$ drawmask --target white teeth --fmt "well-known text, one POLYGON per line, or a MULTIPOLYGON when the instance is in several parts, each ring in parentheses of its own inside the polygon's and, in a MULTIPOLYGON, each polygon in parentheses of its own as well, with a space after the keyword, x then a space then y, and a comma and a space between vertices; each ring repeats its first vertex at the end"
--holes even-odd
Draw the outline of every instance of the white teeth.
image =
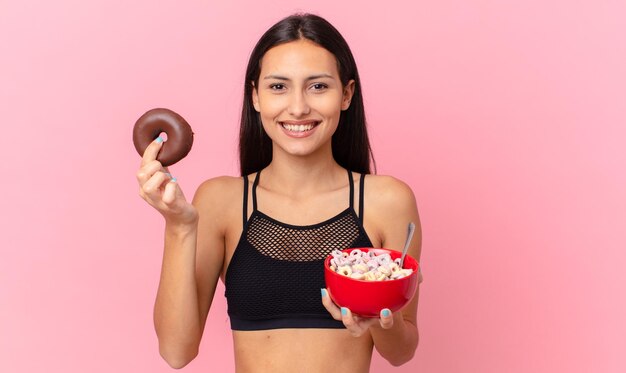
POLYGON ((282 126, 289 131, 296 132, 302 132, 311 130, 314 126, 313 124, 301 125, 296 125, 283 123, 282 126))

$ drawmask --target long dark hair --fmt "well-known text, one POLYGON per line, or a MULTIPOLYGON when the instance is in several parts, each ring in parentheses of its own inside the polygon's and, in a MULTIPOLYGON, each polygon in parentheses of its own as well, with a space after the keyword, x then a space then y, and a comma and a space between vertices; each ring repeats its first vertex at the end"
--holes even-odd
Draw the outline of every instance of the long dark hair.
POLYGON ((341 113, 337 129, 332 138, 332 149, 333 157, 340 166, 352 171, 369 174, 371 163, 375 165, 367 133, 365 115, 360 81, 355 60, 347 43, 335 27, 320 16, 309 14, 295 14, 281 20, 265 32, 256 45, 252 52, 246 69, 244 93, 239 140, 240 168, 242 176, 258 171, 266 167, 272 161, 272 141, 263 129, 259 113, 254 108, 252 102, 253 88, 258 86, 262 58, 268 50, 280 44, 301 39, 307 39, 321 46, 333 54, 336 58, 341 82, 344 88, 352 78, 356 83, 349 108, 341 113))

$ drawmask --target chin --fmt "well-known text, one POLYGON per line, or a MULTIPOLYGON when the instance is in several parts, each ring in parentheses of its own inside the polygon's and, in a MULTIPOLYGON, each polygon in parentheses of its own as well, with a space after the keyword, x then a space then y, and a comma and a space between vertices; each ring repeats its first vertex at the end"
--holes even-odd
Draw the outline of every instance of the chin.
POLYGON ((313 152, 309 150, 298 149, 296 150, 289 150, 285 152, 291 156, 304 157, 311 155, 313 152))
MULTIPOLYGON (((297 140, 296 143, 289 141, 283 144, 278 143, 279 149, 284 153, 290 156, 303 157, 311 156, 324 151, 327 145, 325 144, 320 144, 319 142, 311 141, 307 141, 297 140)), ((330 154, 332 154, 332 149, 328 141, 328 149, 330 154)), ((278 145, 274 142, 274 146, 278 145)))

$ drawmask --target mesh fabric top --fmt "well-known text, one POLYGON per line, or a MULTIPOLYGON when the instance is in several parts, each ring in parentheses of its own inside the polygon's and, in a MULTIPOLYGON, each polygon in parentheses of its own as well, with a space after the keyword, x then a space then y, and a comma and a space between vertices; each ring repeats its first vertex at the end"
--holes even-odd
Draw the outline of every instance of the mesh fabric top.
MULTIPOLYGON (((305 226, 295 226, 280 222, 264 214, 256 209, 256 188, 260 174, 257 174, 252 191, 254 206, 252 214, 245 224, 240 240, 227 270, 225 280, 228 311, 231 321, 231 328, 235 330, 258 330, 280 328, 344 328, 343 324, 333 319, 321 302, 320 288, 325 288, 323 261, 335 248, 339 250, 351 247, 373 247, 362 225, 362 200, 359 217, 353 207, 353 187, 352 174, 348 172, 350 180, 350 207, 332 218, 318 224, 305 226)), ((244 195, 247 196, 247 178, 244 178, 244 195)), ((244 220, 248 205, 244 199, 244 220)), ((360 199, 363 195, 363 178, 362 176, 360 199)))

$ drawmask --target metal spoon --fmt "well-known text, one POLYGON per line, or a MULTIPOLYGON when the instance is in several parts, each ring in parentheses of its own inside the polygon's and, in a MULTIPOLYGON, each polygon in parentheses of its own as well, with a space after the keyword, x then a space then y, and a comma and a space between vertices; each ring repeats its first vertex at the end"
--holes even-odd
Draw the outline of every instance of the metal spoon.
POLYGON ((408 225, 408 232, 406 240, 405 245, 402 252, 400 264, 400 268, 404 268, 403 263, 404 265, 404 260, 407 252, 415 230, 415 224, 411 221, 408 225))

